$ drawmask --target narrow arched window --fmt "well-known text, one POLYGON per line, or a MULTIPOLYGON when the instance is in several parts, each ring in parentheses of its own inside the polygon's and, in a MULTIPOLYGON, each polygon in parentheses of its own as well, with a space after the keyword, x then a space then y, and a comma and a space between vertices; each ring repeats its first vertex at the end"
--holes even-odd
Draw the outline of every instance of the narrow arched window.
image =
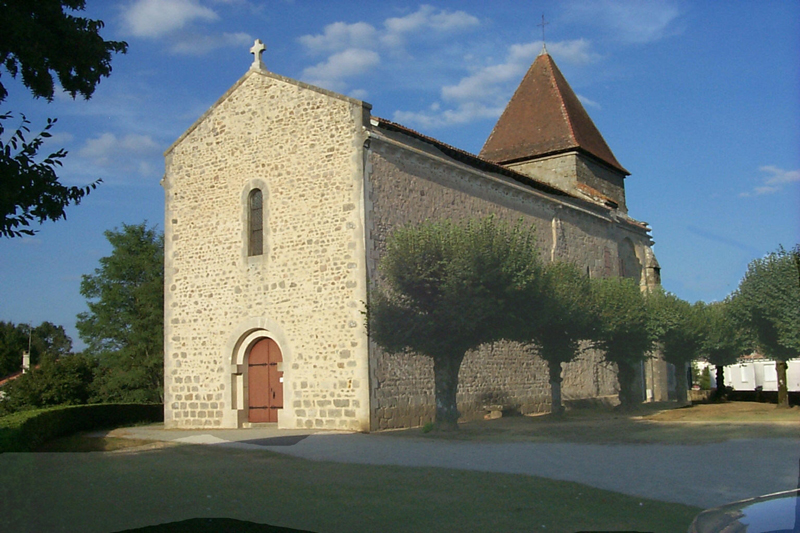
POLYGON ((248 221, 249 229, 248 256, 255 256, 263 254, 263 195, 261 189, 253 189, 249 195, 249 212, 248 221))

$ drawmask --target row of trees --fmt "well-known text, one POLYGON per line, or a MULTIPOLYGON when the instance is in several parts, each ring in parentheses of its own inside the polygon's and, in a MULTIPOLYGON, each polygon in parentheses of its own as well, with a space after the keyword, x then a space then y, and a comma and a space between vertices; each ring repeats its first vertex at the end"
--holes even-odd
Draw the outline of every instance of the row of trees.
POLYGON ((112 254, 100 260, 100 265, 93 274, 83 276, 80 293, 87 298, 89 311, 78 315, 77 329, 87 348, 80 354, 72 354, 72 342, 62 327, 46 322, 36 328, 0 322, 0 377, 18 371, 21 366, 21 353, 30 347, 33 369, 4 387, 5 397, 0 403, 0 413, 64 404, 78 404, 90 402, 159 402, 163 400, 163 234, 145 224, 123 225, 122 229, 104 233, 112 246, 112 254))
MULTIPOLYGON (((466 352, 504 338, 536 347, 540 357, 548 364, 554 412, 561 413, 561 367, 589 347, 601 351, 606 361, 617 365, 621 404, 627 407, 642 400, 634 388, 636 369, 658 346, 664 358, 681 370, 692 360, 703 358, 718 366, 733 363, 738 356, 756 347, 769 356, 784 361, 800 353, 798 310, 800 299, 798 249, 793 255, 782 251, 752 264, 737 293, 722 303, 692 305, 661 289, 643 293, 637 281, 629 279, 591 279, 569 262, 542 264, 532 229, 497 221, 490 217, 461 225, 448 221, 427 223, 417 227, 400 229, 390 236, 380 268, 382 278, 371 290, 368 317, 369 334, 381 347, 392 352, 413 351, 433 359, 436 403, 435 425, 442 429, 455 429, 459 415, 456 402, 459 369, 466 352), (774 304, 777 298, 785 300, 785 308, 774 304)), ((678 398, 687 398, 686 380, 678 378, 678 398)))

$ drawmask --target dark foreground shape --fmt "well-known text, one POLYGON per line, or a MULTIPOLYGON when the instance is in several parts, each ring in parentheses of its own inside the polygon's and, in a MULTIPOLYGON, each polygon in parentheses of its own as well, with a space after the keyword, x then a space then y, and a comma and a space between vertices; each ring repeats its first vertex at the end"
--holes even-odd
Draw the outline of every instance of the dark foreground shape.
POLYGON ((162 524, 140 528, 121 531, 117 533, 218 533, 222 532, 229 533, 314 533, 306 530, 300 530, 250 522, 227 518, 194 518, 187 520, 162 524))
POLYGON ((751 499, 704 511, 695 518, 689 529, 689 533, 722 533, 729 532, 792 533, 800 533, 800 488, 788 491, 751 499))

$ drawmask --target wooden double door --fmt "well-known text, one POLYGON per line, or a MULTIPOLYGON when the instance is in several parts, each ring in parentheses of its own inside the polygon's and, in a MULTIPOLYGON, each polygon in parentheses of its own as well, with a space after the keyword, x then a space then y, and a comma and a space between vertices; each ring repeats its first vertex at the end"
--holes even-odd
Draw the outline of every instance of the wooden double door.
POLYGON ((257 342, 252 346, 248 358, 248 400, 249 408, 248 419, 250 423, 269 422, 277 422, 278 410, 283 408, 283 404, 282 361, 282 355, 280 349, 273 339, 265 338, 257 342))

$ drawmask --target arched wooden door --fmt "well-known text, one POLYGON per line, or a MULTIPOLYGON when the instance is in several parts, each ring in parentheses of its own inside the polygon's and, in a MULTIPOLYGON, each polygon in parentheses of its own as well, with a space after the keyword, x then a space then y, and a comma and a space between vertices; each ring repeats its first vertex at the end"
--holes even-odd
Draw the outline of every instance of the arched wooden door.
POLYGON ((249 408, 248 419, 250 423, 267 422, 277 422, 277 410, 283 408, 283 389, 282 378, 283 372, 279 370, 282 359, 281 351, 273 339, 265 338, 253 345, 248 356, 248 402, 249 408))

